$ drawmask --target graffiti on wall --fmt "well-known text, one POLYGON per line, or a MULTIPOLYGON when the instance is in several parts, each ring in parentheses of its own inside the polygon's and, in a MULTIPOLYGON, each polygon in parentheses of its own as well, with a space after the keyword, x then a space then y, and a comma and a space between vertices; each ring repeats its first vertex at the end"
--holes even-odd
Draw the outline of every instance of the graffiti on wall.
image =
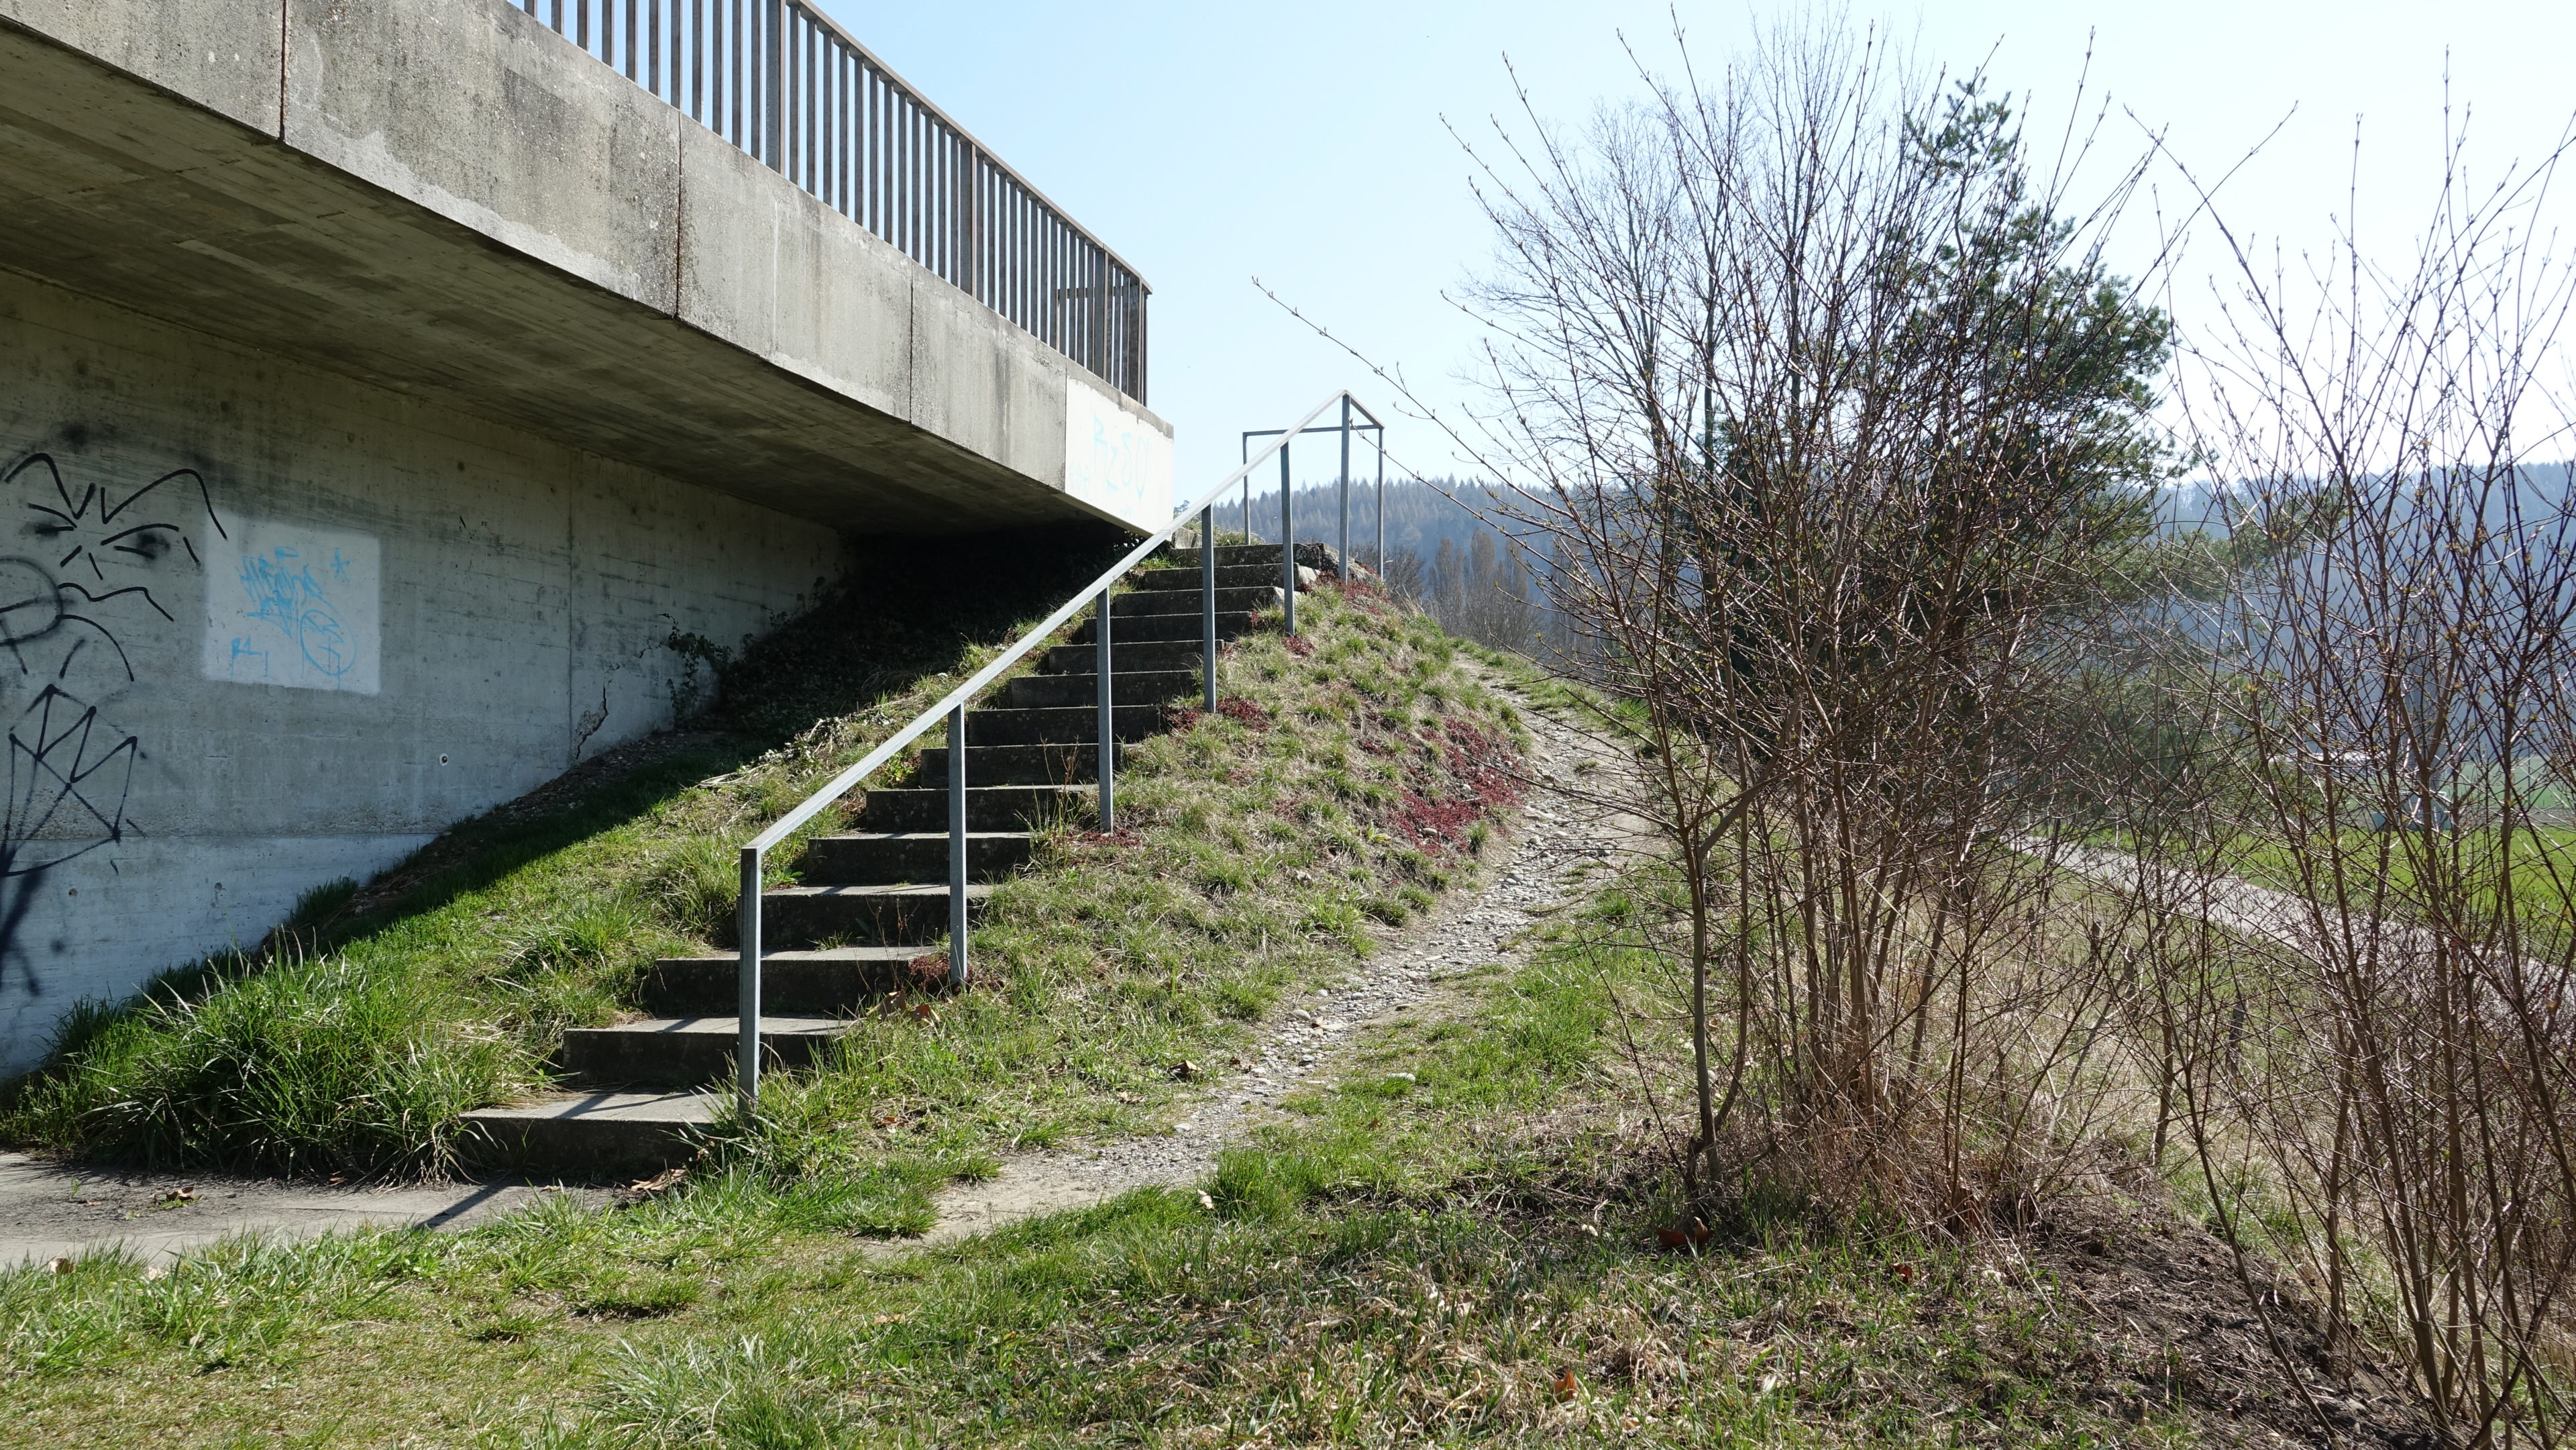
POLYGON ((214 680, 373 695, 379 691, 380 635, 380 548, 377 539, 365 534, 259 521, 242 521, 207 563, 203 674, 214 680))
POLYGON ((229 539, 202 475, 192 469, 172 470, 123 494, 93 482, 74 487, 52 454, 29 453, 0 474, 0 719, 7 719, 7 796, 0 804, 0 985, 41 994, 43 980, 23 930, 45 876, 58 865, 124 841, 135 830, 127 812, 140 739, 102 717, 101 707, 138 680, 130 640, 158 625, 176 623, 172 607, 203 567, 197 545, 229 539))

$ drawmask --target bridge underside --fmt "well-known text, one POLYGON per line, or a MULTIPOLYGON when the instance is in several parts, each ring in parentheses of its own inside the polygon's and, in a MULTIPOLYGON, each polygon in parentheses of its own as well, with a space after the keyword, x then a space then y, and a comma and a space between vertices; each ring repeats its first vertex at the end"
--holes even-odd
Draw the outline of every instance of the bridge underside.
POLYGON ((522 426, 566 444, 851 533, 948 534, 1100 515, 1064 492, 1067 391, 1103 392, 1065 359, 726 143, 502 5, 329 6, 294 0, 195 0, 185 5, 68 7, 45 0, 0 0, 0 268, 439 405, 522 426), (61 31, 100 11, 127 11, 127 32, 60 42, 10 21, 61 31))

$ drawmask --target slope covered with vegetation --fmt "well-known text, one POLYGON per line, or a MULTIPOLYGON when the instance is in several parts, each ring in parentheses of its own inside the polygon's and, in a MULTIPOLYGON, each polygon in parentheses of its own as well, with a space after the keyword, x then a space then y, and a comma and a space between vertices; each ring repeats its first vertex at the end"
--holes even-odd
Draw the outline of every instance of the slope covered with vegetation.
MULTIPOLYGON (((452 832, 382 882, 323 893, 266 949, 177 972, 137 1002, 84 1010, 49 1067, 11 1092, 0 1136, 51 1153, 313 1173, 386 1173, 436 1168, 471 1150, 455 1127, 460 1112, 538 1090, 562 1029, 614 1020, 656 956, 728 945, 738 843, 886 736, 1100 566, 1102 546, 1053 538, 984 545, 978 557, 864 564, 861 589, 736 658, 694 643, 721 671, 723 701, 688 732, 660 738, 452 832), (1016 597, 955 581, 1012 579, 1016 597)), ((1213 1054, 1288 983, 1367 947, 1369 921, 1400 921, 1447 881, 1507 792, 1495 768, 1513 753, 1513 713, 1473 680, 1438 627, 1365 594, 1326 591, 1301 612, 1301 637, 1257 634, 1227 648, 1224 709, 1134 748, 1117 837, 1060 827, 1029 871, 1002 886, 983 921, 980 988, 933 1011, 867 1021, 830 1068, 781 1087, 761 1150, 806 1154, 822 1141, 949 1167, 996 1146, 1134 1119, 1167 1090, 1172 1062, 1213 1054)), ((915 1188, 892 1187, 888 1222, 919 1212, 915 1188)))

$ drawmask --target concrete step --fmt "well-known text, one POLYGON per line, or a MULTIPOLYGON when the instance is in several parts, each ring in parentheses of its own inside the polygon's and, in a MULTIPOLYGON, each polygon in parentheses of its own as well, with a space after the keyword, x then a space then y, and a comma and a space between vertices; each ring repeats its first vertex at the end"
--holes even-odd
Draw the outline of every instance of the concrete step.
MULTIPOLYGON (((1096 748, 1090 743, 1028 745, 968 745, 966 774, 970 790, 980 785, 1074 785, 1090 791, 1097 778, 1096 748)), ((947 766, 947 746, 933 746, 921 752, 920 780, 945 781, 947 766)), ((1121 745, 1112 763, 1123 762, 1126 753, 1121 745)))
MULTIPOLYGON (((739 1018, 730 1015, 647 1019, 607 1027, 566 1029, 559 1057, 563 1072, 578 1082, 593 1087, 676 1087, 723 1081, 733 1075, 739 1018)), ((799 1069, 813 1065, 849 1026, 842 1017, 793 1017, 764 1015, 759 1022, 764 1068, 799 1069)))
MULTIPOLYGON (((1279 544, 1271 543, 1220 546, 1217 551, 1218 567, 1265 564, 1274 570, 1280 567, 1279 544)), ((1323 567, 1329 563, 1330 548, 1321 541, 1301 541, 1296 548, 1297 560, 1302 566, 1323 567)), ((1162 566, 1195 569, 1200 566, 1199 552, 1195 547, 1170 550, 1156 562, 1162 566)), ((1275 523, 1277 503, 1275 498, 1270 501, 1271 517, 1275 523)), ((1260 506, 1257 502, 1254 508, 1257 516, 1260 506)))
MULTIPOLYGON (((1188 672, 1195 678, 1201 658, 1200 639, 1195 633, 1185 640, 1136 641, 1124 629, 1113 637, 1114 668, 1122 674, 1132 669, 1141 672, 1188 672)), ((1040 669, 1048 676, 1096 674, 1097 652, 1095 644, 1052 646, 1040 656, 1040 669)))
POLYGON ((465 1150, 469 1158, 571 1175, 648 1172, 685 1163, 695 1157, 704 1129, 716 1119, 727 1100, 721 1091, 694 1090, 662 1093, 602 1092, 554 1096, 523 1105, 479 1109, 462 1115, 470 1140, 465 1150))
MULTIPOLYGON (((949 891, 945 884, 822 885, 775 888, 762 893, 764 951, 818 947, 828 944, 890 944, 931 943, 944 939, 948 924, 949 891)), ((967 888, 969 911, 977 914, 995 887, 987 884, 970 884, 967 888)))
MULTIPOLYGON (((1114 596, 1113 613, 1122 625, 1132 616, 1204 613, 1201 593, 1194 585, 1187 588, 1163 588, 1132 591, 1114 596)), ((1216 590, 1216 606, 1219 614, 1253 612, 1277 606, 1282 595, 1277 581, 1216 590)))
MULTIPOLYGON (((1189 591, 1194 597, 1202 581, 1200 571, 1194 565, 1188 568, 1164 567, 1141 569, 1129 575, 1128 583, 1137 590, 1164 590, 1189 591)), ((1216 585, 1220 589, 1278 585, 1280 570, 1274 549, 1270 560, 1264 563, 1228 565, 1221 563, 1216 572, 1216 585)))
MULTIPOLYGON (((1202 615, 1194 610, 1182 613, 1141 615, 1119 618, 1113 634, 1113 650, 1131 643, 1180 641, 1194 643, 1202 638, 1202 615)), ((1253 613, 1219 611, 1216 629, 1220 642, 1253 632, 1258 626, 1253 613)), ((1095 639, 1096 620, 1086 616, 1073 635, 1073 642, 1088 645, 1095 639)))
MULTIPOLYGON (((970 711, 966 721, 966 737, 969 747, 1081 742, 1098 738, 1099 724, 1097 706, 1017 708, 987 708, 970 711)), ((1164 732, 1163 706, 1156 704, 1113 704, 1111 726, 1114 739, 1133 742, 1164 732)))
MULTIPOLYGON (((1077 785, 971 785, 966 793, 967 821, 969 832, 1023 830, 1049 827, 1061 819, 1084 826, 1096 818, 1096 786, 1085 783, 1077 785)), ((944 843, 948 820, 948 796, 944 787, 868 790, 858 816, 858 824, 873 831, 936 833, 944 843)), ((975 758, 970 746, 970 770, 975 758)))
MULTIPOLYGON (((1080 674, 1023 676, 1010 681, 998 699, 1002 708, 1034 708, 1097 705, 1097 672, 1080 674)), ((1145 703, 1184 697, 1200 691, 1200 676, 1195 668, 1178 671, 1132 670, 1124 657, 1114 658, 1113 701, 1145 703)))
MULTIPOLYGON (((797 873, 809 885, 903 883, 947 880, 951 842, 943 824, 937 832, 863 832, 820 836, 809 841, 797 873)), ((1027 831, 970 831, 966 837, 969 880, 988 881, 1005 877, 1029 860, 1034 842, 1027 831)))
MULTIPOLYGON (((763 951, 762 1010, 787 1016, 829 1017, 847 1015, 897 988, 930 986, 910 966, 926 954, 920 945, 882 945, 809 950, 763 951)), ((638 999, 643 1009, 660 1017, 731 1014, 738 1003, 739 957, 729 954, 658 960, 645 976, 638 999)))

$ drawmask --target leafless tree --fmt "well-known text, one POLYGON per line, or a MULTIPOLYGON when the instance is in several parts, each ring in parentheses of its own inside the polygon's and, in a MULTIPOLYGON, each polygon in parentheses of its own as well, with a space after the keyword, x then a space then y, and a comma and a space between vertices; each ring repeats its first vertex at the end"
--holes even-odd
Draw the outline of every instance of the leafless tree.
POLYGON ((2576 1340, 2576 875, 2568 816, 2576 730, 2576 515, 2565 458, 2568 420, 2541 384, 2576 299, 2576 271, 2533 236, 2556 158, 2473 193, 2454 138, 2450 169, 2412 266, 2375 269, 2345 235, 2296 276, 2218 223, 2236 262, 2187 392, 2195 443, 2228 481, 2237 530, 2269 544, 2244 584, 2204 617, 2212 670, 2200 691, 2234 756, 2233 784, 2209 793, 2213 828, 2156 843, 2156 853, 2199 882, 2216 929, 2168 964, 2169 1036, 2188 1047, 2188 1129, 2220 1212, 2307 1272, 2342 1339, 2394 1348, 2450 1444, 2565 1444, 2576 1340))
POLYGON ((2079 680, 2109 561, 2142 538, 2157 450, 2141 426, 2165 326, 2105 273, 2094 246, 2116 201, 2070 220, 2062 187, 2035 179, 2017 120, 1977 85, 1910 71, 1872 38, 1825 25, 1781 31, 1721 78, 1664 83, 1644 107, 1605 113, 1577 139, 1534 127, 1483 173, 1503 255, 1476 300, 1501 339, 1491 358, 1499 408, 1481 461, 1521 491, 1511 517, 1560 614, 1651 765, 1630 805, 1665 837, 1683 910, 1671 953, 1689 1050, 1688 1190, 1706 1211, 1761 1190, 1973 1221, 2034 1193, 2100 1106, 2080 1071, 2115 1006, 2094 977, 2053 971, 2052 877, 2029 868, 2018 836, 2059 786, 2062 735, 2031 728, 2083 708, 2079 680))

